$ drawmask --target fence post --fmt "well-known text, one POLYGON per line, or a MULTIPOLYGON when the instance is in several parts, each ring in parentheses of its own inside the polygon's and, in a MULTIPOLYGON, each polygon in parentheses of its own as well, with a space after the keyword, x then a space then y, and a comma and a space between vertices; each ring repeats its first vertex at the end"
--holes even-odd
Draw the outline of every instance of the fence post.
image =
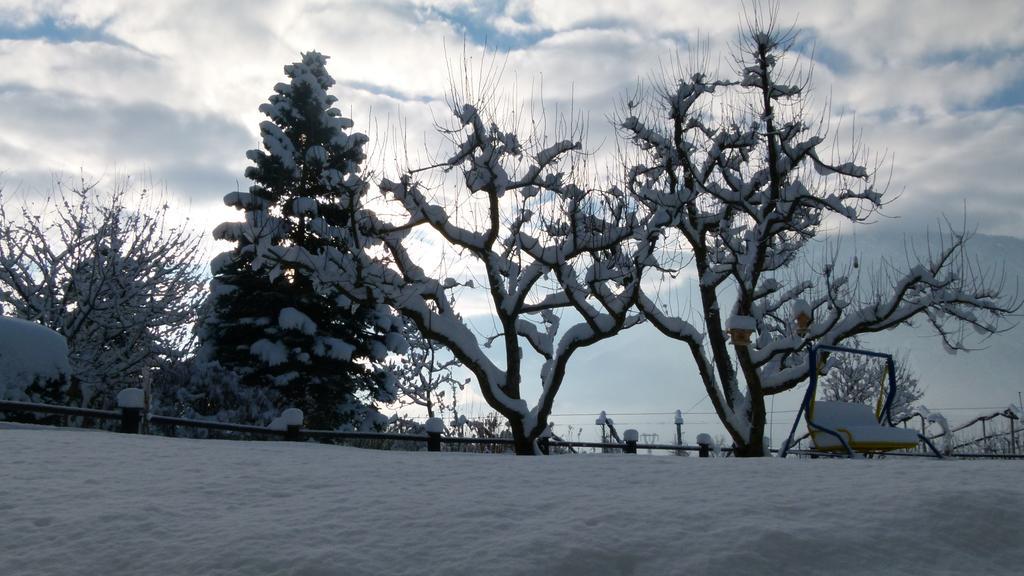
POLYGON ((623 436, 625 443, 624 453, 629 454, 637 454, 637 446, 639 435, 638 431, 635 429, 626 429, 623 436))
POLYGON ((280 418, 285 428, 285 434, 284 439, 287 441, 301 441, 301 434, 300 430, 304 423, 304 414, 302 410, 298 408, 289 408, 282 411, 280 418))
POLYGON ((444 427, 443 422, 440 418, 433 417, 427 419, 425 426, 428 438, 427 447, 429 452, 441 452, 441 436, 444 427))
POLYGON ((699 448, 699 457, 705 458, 710 456, 711 446, 713 441, 710 435, 705 433, 702 433, 697 435, 697 441, 699 448))
POLYGON ((144 391, 139 388, 127 388, 120 391, 117 396, 117 402, 122 414, 120 431, 123 433, 138 434, 140 430, 143 409, 145 405, 144 391))
POLYGON ((1015 425, 1014 423, 1015 417, 1012 416, 1008 416, 1010 429, 1011 441, 1011 454, 1017 454, 1017 438, 1015 430, 1015 425))
POLYGON ((990 453, 989 446, 989 442, 987 436, 986 424, 984 419, 981 420, 982 428, 982 434, 983 448, 982 448, 985 453, 990 453))
MULTIPOLYGON (((684 421, 681 410, 676 410, 675 415, 674 422, 676 430, 676 444, 682 447, 682 432, 681 428, 684 423, 684 421)), ((676 453, 678 455, 683 455, 684 452, 681 450, 677 450, 676 453)))
MULTIPOLYGON (((606 412, 602 410, 599 415, 597 419, 595 420, 595 424, 601 426, 601 443, 603 444, 608 443, 606 426, 607 420, 606 412)), ((608 452, 608 448, 602 447, 600 452, 604 453, 608 452)))
MULTIPOLYGON (((928 421, 924 416, 921 417, 921 423, 922 435, 925 436, 927 435, 926 432, 928 421)), ((927 453, 928 450, 927 446, 921 446, 922 453, 927 453)))

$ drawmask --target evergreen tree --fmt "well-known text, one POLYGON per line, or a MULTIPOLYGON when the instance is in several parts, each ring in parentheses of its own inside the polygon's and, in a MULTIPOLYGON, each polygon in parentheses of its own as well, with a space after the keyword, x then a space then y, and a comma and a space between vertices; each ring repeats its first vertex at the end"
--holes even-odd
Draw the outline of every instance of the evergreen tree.
POLYGON ((204 407, 211 412, 233 411, 265 419, 268 405, 275 410, 291 406, 304 410, 307 427, 332 429, 348 425, 367 425, 372 401, 390 399, 389 379, 381 368, 388 349, 385 344, 399 325, 386 310, 369 304, 357 305, 314 280, 310 263, 270 262, 257 257, 257 248, 299 249, 312 255, 328 249, 345 252, 353 248, 338 230, 347 229, 352 213, 368 186, 359 173, 367 137, 360 133, 347 133, 353 124, 333 106, 338 100, 326 92, 335 83, 325 68, 327 57, 316 52, 303 53, 301 61, 283 68, 291 82, 277 84, 269 101, 259 108, 270 119, 259 124, 264 147, 246 153, 254 165, 246 169, 245 176, 254 182, 247 193, 233 192, 225 196, 225 203, 244 211, 244 222, 227 222, 214 229, 215 238, 236 242, 236 248, 213 259, 213 282, 205 319, 200 327, 201 357, 217 370, 227 369, 239 377, 233 394, 211 394, 206 396, 251 403, 251 410, 213 403, 204 407))

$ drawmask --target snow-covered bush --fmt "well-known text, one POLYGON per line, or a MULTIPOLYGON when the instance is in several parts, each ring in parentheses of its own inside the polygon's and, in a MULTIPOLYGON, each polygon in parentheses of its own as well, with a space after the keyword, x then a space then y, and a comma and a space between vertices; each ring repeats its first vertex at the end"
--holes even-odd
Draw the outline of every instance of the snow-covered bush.
POLYGON ((205 362, 197 360, 189 364, 187 372, 174 379, 169 386, 162 387, 154 386, 161 393, 156 396, 159 403, 152 408, 157 413, 193 419, 210 419, 227 422, 258 425, 268 423, 279 414, 280 400, 275 389, 242 385, 238 373, 225 368, 217 362, 205 362), (175 382, 183 385, 174 386, 175 382))
MULTIPOLYGON (((0 400, 63 405, 76 403, 81 400, 79 390, 72 388, 71 370, 68 358, 68 347, 63 336, 37 323, 14 318, 0 316, 0 400)), ((7 416, 15 421, 48 422, 54 417, 38 418, 28 413, 11 413, 7 416)))

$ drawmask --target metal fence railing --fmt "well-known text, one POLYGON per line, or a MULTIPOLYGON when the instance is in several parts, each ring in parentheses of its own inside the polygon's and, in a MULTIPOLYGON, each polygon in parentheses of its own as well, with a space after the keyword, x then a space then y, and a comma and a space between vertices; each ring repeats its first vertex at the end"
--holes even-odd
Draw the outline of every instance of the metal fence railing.
MULTIPOLYGON (((187 428, 296 441, 311 440, 322 442, 346 442, 373 443, 368 447, 391 448, 393 443, 403 442, 426 447, 430 451, 440 451, 442 445, 473 445, 511 448, 515 442, 510 438, 482 438, 447 436, 437 433, 416 434, 306 429, 299 426, 271 427, 182 418, 155 414, 144 414, 141 407, 124 407, 116 411, 22 402, 0 401, 0 413, 26 413, 49 414, 120 422, 119 431, 127 433, 141 433, 148 428, 149 434, 161 429, 173 436, 178 428, 187 428)), ((713 452, 707 445, 642 444, 637 442, 610 443, 569 441, 553 439, 541 439, 541 450, 590 448, 636 454, 640 450, 659 450, 677 452, 696 452, 705 456, 713 452)))
MULTIPOLYGON (((67 406, 9 401, 0 401, 0 415, 33 413, 78 418, 85 422, 96 421, 112 421, 118 424, 117 429, 126 433, 159 433, 174 436, 179 428, 193 429, 228 434, 223 437, 254 437, 296 441, 309 440, 331 443, 346 443, 370 448, 397 449, 403 446, 426 447, 428 451, 440 451, 442 446, 474 445, 496 451, 507 450, 515 443, 508 437, 488 438, 445 436, 439 432, 420 434, 305 429, 299 426, 270 427, 185 418, 146 413, 140 406, 125 406, 116 411, 67 406)), ((1011 431, 988 434, 982 439, 950 444, 947 456, 965 459, 1024 459, 1017 447, 1017 433, 1024 434, 1016 424, 1017 416, 1006 411, 980 417, 949 431, 955 433, 999 417, 1005 417, 1010 420, 1011 431), (962 448, 977 447, 980 441, 1009 436, 1011 448, 1005 451, 963 451, 962 448)), ((569 441, 556 438, 545 438, 540 441, 542 451, 549 453, 590 448, 608 452, 638 453, 639 450, 664 451, 681 455, 696 452, 701 456, 731 455, 731 448, 715 448, 707 444, 688 445, 678 444, 644 444, 634 441, 620 443, 569 441)), ((798 437, 789 453, 798 456, 823 456, 808 448, 802 449, 798 437)), ((886 456, 906 457, 927 456, 923 452, 897 451, 886 453, 886 456)), ((928 439, 940 439, 944 434, 933 434, 928 439)), ((905 425, 915 414, 897 423, 905 425)), ((66 421, 57 424, 69 425, 66 421)))

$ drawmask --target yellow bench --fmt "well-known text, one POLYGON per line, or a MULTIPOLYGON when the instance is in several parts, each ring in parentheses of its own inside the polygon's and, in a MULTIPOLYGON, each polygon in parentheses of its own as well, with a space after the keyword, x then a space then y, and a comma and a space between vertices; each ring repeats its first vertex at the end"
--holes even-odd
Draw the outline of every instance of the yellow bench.
POLYGON ((874 413, 869 406, 857 403, 834 401, 814 401, 807 415, 808 429, 816 451, 847 451, 840 439, 826 430, 834 432, 842 436, 851 450, 858 452, 879 452, 917 447, 919 440, 917 431, 882 425, 875 417, 874 413))

